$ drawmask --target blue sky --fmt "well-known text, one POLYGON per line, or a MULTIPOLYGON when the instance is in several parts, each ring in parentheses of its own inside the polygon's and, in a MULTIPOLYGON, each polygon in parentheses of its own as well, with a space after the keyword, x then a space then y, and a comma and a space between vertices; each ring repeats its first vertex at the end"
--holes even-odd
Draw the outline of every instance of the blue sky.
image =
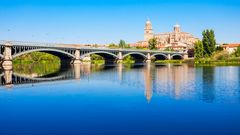
POLYGON ((172 28, 175 23, 179 23, 181 26, 183 31, 189 32, 200 38, 203 29, 211 28, 215 30, 216 38, 219 43, 233 43, 240 42, 240 0, 185 0, 134 0, 0 0, 0 39, 11 40, 32 41, 70 43, 95 43, 104 44, 113 42, 117 43, 120 39, 124 39, 129 43, 133 43, 140 40, 143 40, 143 30, 146 19, 149 18, 152 22, 155 33, 172 31, 172 28))

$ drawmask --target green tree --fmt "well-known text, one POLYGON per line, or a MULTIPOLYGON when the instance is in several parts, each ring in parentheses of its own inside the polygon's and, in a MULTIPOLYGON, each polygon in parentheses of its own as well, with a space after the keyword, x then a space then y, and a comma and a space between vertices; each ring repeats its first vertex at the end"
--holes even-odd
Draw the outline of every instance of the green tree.
POLYGON ((216 51, 223 51, 224 50, 223 47, 219 46, 217 46, 215 50, 216 51))
POLYGON ((212 56, 212 55, 215 50, 216 43, 214 31, 212 30, 206 29, 208 30, 204 30, 202 34, 203 36, 202 42, 204 51, 204 57, 208 57, 212 56))
POLYGON ((150 51, 151 50, 153 50, 158 49, 156 47, 158 43, 156 38, 151 38, 153 39, 150 39, 148 43, 150 51))
POLYGON ((194 45, 194 55, 195 59, 198 59, 203 58, 204 54, 204 50, 202 41, 197 41, 194 45))
POLYGON ((237 47, 236 51, 233 53, 235 57, 240 57, 240 46, 238 47, 237 47))
POLYGON ((127 46, 126 42, 124 40, 120 40, 119 44, 119 48, 126 48, 127 46))

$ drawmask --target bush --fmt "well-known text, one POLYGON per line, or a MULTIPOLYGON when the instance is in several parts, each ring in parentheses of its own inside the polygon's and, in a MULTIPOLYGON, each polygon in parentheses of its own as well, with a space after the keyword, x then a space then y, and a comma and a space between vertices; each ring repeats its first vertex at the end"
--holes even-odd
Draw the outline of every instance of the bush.
POLYGON ((240 47, 237 47, 236 51, 233 53, 233 56, 238 57, 240 57, 240 47))
POLYGON ((219 52, 215 52, 212 57, 213 57, 214 60, 228 60, 230 57, 229 53, 225 51, 221 51, 219 52))

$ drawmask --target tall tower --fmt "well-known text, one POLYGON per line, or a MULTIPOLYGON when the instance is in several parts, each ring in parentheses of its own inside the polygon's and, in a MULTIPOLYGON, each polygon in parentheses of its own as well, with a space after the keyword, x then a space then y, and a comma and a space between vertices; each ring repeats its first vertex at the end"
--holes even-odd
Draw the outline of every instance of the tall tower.
POLYGON ((176 24, 175 26, 174 24, 174 37, 175 35, 174 40, 175 42, 179 42, 180 40, 180 36, 181 30, 180 29, 180 25, 176 24))
POLYGON ((174 33, 180 33, 181 29, 180 31, 180 25, 176 24, 175 26, 174 24, 174 33))
POLYGON ((144 34, 144 41, 148 41, 153 38, 153 32, 152 25, 149 19, 148 19, 145 25, 144 34))

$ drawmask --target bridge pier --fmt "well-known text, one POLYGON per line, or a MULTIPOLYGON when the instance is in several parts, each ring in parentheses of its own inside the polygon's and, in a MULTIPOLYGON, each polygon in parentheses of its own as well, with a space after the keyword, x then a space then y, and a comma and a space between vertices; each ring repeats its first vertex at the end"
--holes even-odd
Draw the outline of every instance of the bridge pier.
POLYGON ((151 63, 151 54, 149 53, 147 53, 147 56, 146 63, 151 63))
POLYGON ((123 61, 123 59, 122 52, 118 52, 118 56, 117 63, 122 63, 123 61))
POLYGON ((12 77, 13 71, 11 69, 7 70, 4 69, 4 76, 5 84, 4 84, 6 88, 12 88, 13 84, 12 83, 12 77))
POLYGON ((167 59, 170 60, 171 60, 171 55, 169 54, 167 54, 167 59))
POLYGON ((75 58, 73 64, 81 64, 80 54, 80 50, 78 49, 76 49, 75 54, 75 58))
POLYGON ((8 42, 6 42, 4 46, 3 59, 3 61, 2 66, 4 70, 11 70, 12 68, 12 44, 8 42))

